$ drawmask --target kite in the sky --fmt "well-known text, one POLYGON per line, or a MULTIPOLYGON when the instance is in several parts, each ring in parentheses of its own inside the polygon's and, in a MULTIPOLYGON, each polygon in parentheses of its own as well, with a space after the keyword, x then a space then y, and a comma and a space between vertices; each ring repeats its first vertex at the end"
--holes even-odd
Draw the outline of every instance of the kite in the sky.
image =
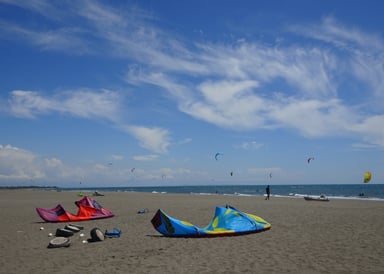
POLYGON ((232 171, 231 171, 230 174, 232 177, 234 172, 232 171))
POLYGON ((218 157, 224 154, 220 153, 216 153, 215 155, 215 159, 217 160, 220 158, 218 157))
POLYGON ((367 172, 369 171, 365 172, 364 177, 364 183, 368 183, 371 179, 372 175, 371 176, 371 172, 367 172))
POLYGON ((313 160, 316 158, 312 157, 309 157, 307 160, 308 164, 313 160))

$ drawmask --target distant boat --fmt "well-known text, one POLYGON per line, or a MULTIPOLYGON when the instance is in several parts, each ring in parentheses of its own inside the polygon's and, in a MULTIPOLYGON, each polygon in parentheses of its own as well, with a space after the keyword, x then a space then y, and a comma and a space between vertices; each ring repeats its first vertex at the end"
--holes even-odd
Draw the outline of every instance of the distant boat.
POLYGON ((304 199, 308 201, 329 201, 328 197, 322 194, 323 195, 317 196, 305 196, 304 199))

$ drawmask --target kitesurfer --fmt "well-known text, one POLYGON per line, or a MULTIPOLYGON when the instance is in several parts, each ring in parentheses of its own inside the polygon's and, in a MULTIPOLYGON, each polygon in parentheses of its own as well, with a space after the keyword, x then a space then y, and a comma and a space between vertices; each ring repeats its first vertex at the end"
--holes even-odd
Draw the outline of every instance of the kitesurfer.
POLYGON ((265 199, 268 200, 269 200, 270 196, 270 187, 269 184, 266 188, 266 195, 267 195, 265 199))

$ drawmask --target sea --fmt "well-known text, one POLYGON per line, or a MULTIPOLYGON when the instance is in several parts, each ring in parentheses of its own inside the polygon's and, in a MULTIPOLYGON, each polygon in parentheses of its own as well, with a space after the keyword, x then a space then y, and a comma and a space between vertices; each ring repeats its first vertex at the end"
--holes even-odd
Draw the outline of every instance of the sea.
MULTIPOLYGON (((270 185, 271 197, 303 198, 305 196, 325 195, 330 199, 362 199, 378 201, 384 201, 384 184, 321 184, 311 185, 270 185)), ((60 188, 60 190, 75 191, 82 191, 87 192, 91 191, 106 192, 138 192, 163 193, 175 193, 201 195, 228 195, 251 196, 264 196, 266 185, 198 185, 194 186, 156 186, 134 187, 114 187, 70 188, 60 188)))

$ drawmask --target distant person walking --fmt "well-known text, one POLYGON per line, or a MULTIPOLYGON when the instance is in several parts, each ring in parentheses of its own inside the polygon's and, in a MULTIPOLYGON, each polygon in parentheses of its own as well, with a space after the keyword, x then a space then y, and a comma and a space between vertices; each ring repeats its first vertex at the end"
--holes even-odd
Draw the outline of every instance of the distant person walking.
POLYGON ((270 196, 270 187, 269 184, 266 188, 266 195, 267 195, 265 199, 268 200, 269 200, 270 196))

